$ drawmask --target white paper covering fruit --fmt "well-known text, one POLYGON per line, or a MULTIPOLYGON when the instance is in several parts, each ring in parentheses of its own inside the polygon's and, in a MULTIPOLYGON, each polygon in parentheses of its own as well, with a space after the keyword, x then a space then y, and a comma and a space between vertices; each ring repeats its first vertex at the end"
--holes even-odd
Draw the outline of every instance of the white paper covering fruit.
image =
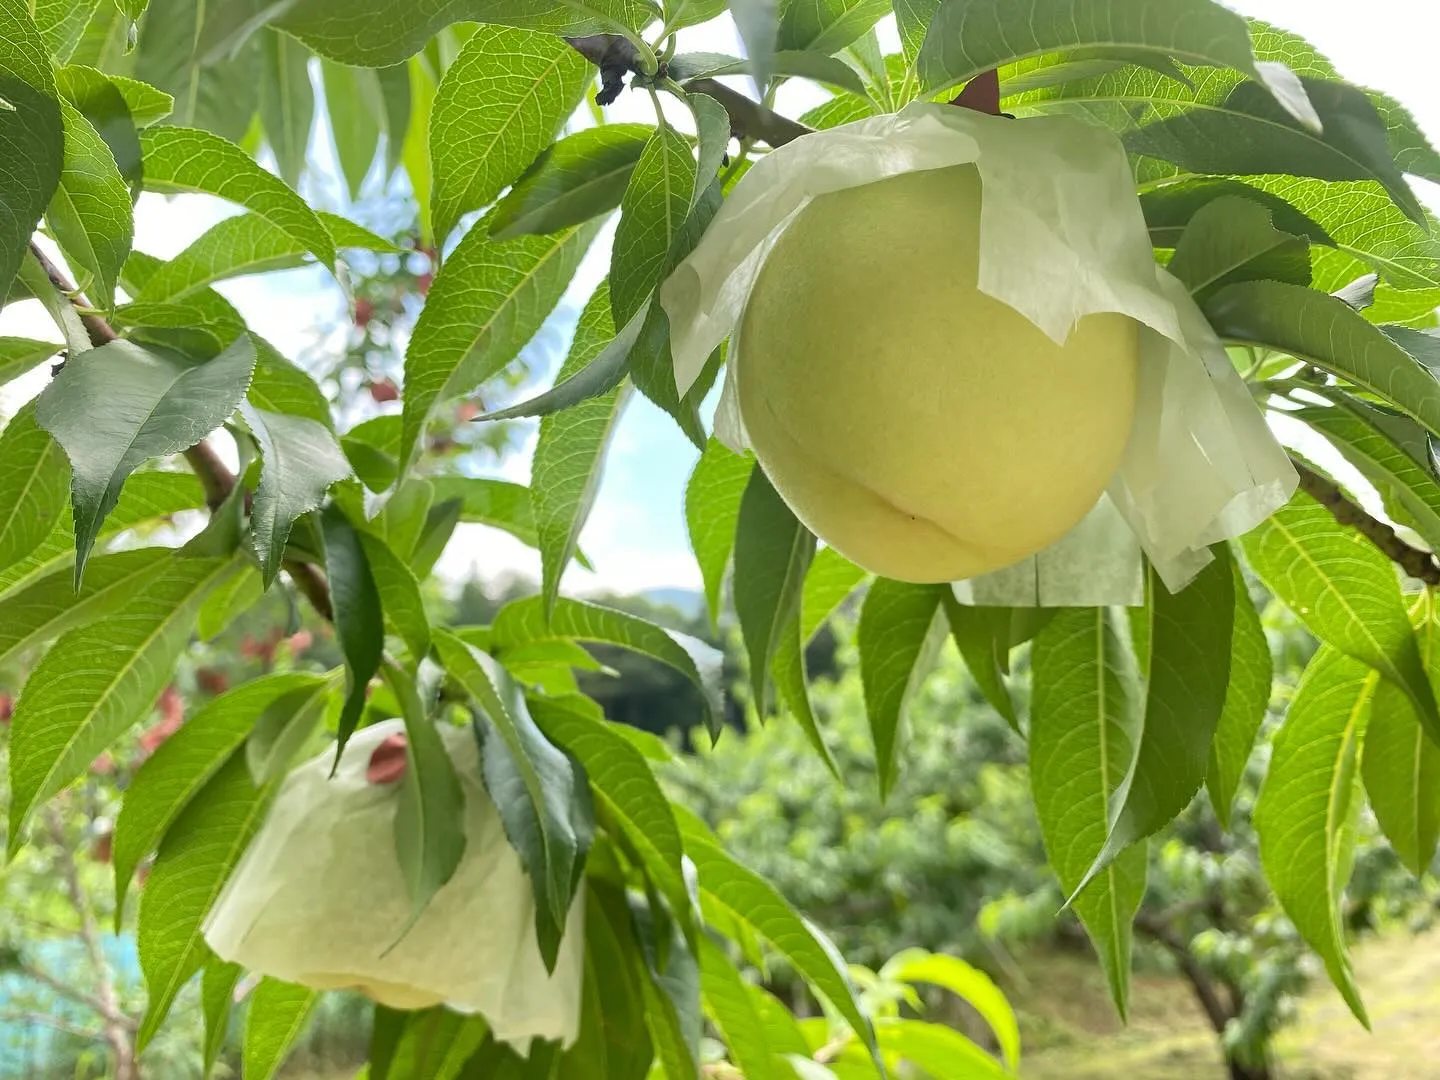
POLYGON ((1180 589, 1212 559, 1208 545, 1241 535, 1289 500, 1298 478, 1215 335, 1181 283, 1155 263, 1124 147, 1111 132, 1068 117, 1013 120, 943 104, 915 103, 901 111, 801 137, 756 161, 727 198, 699 244, 662 286, 661 301, 670 322, 676 381, 682 394, 695 382, 712 350, 730 336, 729 364, 716 419, 716 436, 737 452, 749 446, 733 375, 743 342, 735 339, 750 294, 776 239, 815 197, 911 172, 973 163, 982 181, 978 289, 1021 313, 1059 344, 1079 319, 1092 313, 1119 312, 1140 324, 1140 358, 1135 421, 1118 471, 1094 510, 1060 541, 1013 566, 954 584, 958 599, 975 604, 1046 606, 1141 603, 1143 598, 1142 549, 1170 590, 1180 589))
POLYGON ((458 870, 406 932, 412 910, 395 852, 393 824, 401 785, 370 783, 366 774, 373 751, 389 737, 405 730, 402 720, 392 720, 359 730, 350 740, 332 778, 333 751, 300 765, 286 778, 265 821, 204 925, 204 938, 217 955, 255 972, 318 989, 353 989, 394 1008, 413 1009, 442 1004, 461 1012, 482 1014, 496 1037, 524 1051, 533 1037, 572 1043, 578 1034, 583 964, 583 890, 573 903, 553 975, 546 972, 537 943, 532 889, 481 780, 478 746, 470 728, 440 727, 464 789, 466 849, 458 870))

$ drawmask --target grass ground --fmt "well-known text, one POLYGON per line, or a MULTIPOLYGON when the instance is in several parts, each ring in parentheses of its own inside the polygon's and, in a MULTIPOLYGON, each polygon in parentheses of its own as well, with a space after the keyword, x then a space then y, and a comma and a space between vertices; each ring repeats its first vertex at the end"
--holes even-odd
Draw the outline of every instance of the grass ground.
MULTIPOLYGON (((1089 959, 1062 957, 1047 965, 1042 978, 1016 994, 1028 1046, 1022 1073, 1026 1080, 1221 1080, 1226 1075, 1216 1040, 1183 983, 1176 979, 1139 975, 1132 990, 1132 1020, 1124 1029, 1113 1016, 1099 971, 1089 959)), ((1367 1033, 1352 1017, 1336 992, 1320 983, 1301 1001, 1298 1021, 1279 1039, 1279 1076, 1284 1080, 1434 1080, 1440 1076, 1440 931, 1419 937, 1402 936, 1366 942, 1356 950, 1357 976, 1374 1029, 1367 1033)))

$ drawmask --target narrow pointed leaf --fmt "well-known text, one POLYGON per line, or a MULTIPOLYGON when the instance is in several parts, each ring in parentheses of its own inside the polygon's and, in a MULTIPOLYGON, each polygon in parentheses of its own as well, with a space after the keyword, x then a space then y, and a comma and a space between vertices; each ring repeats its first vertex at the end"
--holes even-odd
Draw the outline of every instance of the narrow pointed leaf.
POLYGON ((9 567, 34 551, 51 532, 65 512, 69 485, 69 467, 64 452, 51 435, 36 423, 34 404, 28 404, 19 410, 0 434, 0 567, 9 567))
POLYGON ((63 123, 47 47, 24 5, 8 4, 0 11, 0 95, 9 107, 0 110, 0 154, 7 163, 7 175, 0 187, 0 307, 18 270, 33 231, 59 183, 64 155, 63 123))
POLYGON ((1433 692, 1405 610, 1393 564, 1368 541, 1352 529, 1338 524, 1326 509, 1309 496, 1299 492, 1289 503, 1242 540, 1251 566, 1267 585, 1321 640, 1373 668, 1407 694, 1432 738, 1440 745, 1440 721, 1433 692))
POLYGON ((147 129, 141 134, 146 189, 165 193, 192 192, 214 195, 240 205, 261 216, 296 239, 328 269, 335 266, 335 244, 320 217, 280 179, 267 172, 238 147, 209 132, 186 128, 157 127, 147 129))
POLYGON ((64 163, 59 184, 45 215, 57 242, 75 266, 87 272, 93 278, 92 297, 103 309, 113 308, 116 279, 130 249, 133 233, 130 191, 108 147, 86 117, 67 101, 61 103, 65 135, 64 163))
POLYGON ((890 5, 882 0, 788 0, 782 7, 777 44, 779 50, 796 50, 817 54, 832 55, 854 43, 890 12, 890 5))
POLYGON ((1206 780, 1212 806, 1222 826, 1228 828, 1231 808, 1239 788, 1267 710, 1272 688, 1273 664, 1267 640, 1243 573, 1234 561, 1234 613, 1230 641, 1230 670, 1224 705, 1212 742, 1206 780))
POLYGON ((209 1077, 229 1035, 229 1024, 234 1004, 236 986, 244 972, 240 966, 212 958, 205 966, 202 978, 202 1007, 205 1029, 203 1049, 202 1077, 209 1077))
POLYGON ((314 92, 308 70, 309 52, 292 38, 268 27, 261 31, 261 47, 264 76, 262 81, 259 107, 267 142, 275 156, 280 175, 291 188, 295 188, 304 169, 315 110, 314 92))
POLYGON ((898 755, 903 736, 903 719, 910 697, 927 670, 942 639, 934 631, 944 624, 940 617, 945 586, 914 585, 880 577, 871 586, 861 610, 857 636, 866 710, 876 754, 876 765, 882 796, 890 790, 898 774, 898 755))
POLYGON ((77 583, 104 518, 115 506, 128 475, 149 458, 181 452, 201 440, 233 414, 249 384, 256 361, 255 347, 246 335, 212 360, 194 367, 120 340, 72 357, 36 401, 36 419, 65 449, 72 471, 72 506, 77 548, 76 577, 77 583))
POLYGON ((563 293, 597 231, 594 224, 574 227, 549 236, 531 237, 500 243, 488 239, 488 227, 482 221, 470 230, 440 268, 406 351, 404 415, 400 462, 406 469, 417 455, 424 432, 439 405, 472 390, 508 365, 541 326, 563 293))
POLYGON ((244 403, 240 410, 260 449, 263 463, 251 510, 252 541, 267 588, 278 573, 293 523, 298 517, 318 508, 331 485, 352 475, 350 467, 331 429, 306 417, 266 411, 244 403))
POLYGON ((1127 848, 1163 828, 1187 806, 1204 782, 1212 741, 1226 702, 1234 618, 1234 572, 1227 547, 1220 547, 1215 558, 1181 592, 1172 594, 1151 569, 1146 608, 1146 696, 1142 722, 1129 771, 1112 799, 1110 833, 1087 879, 1127 848))
POLYGON ((731 11, 757 86, 762 93, 768 88, 779 27, 778 0, 732 0, 731 11))
MULTIPOLYGON (((1031 788, 1048 859, 1066 895, 1073 895, 1103 847, 1110 828, 1110 800, 1122 784, 1135 753, 1140 702, 1133 657, 1122 640, 1123 622, 1106 608, 1062 609, 1036 637, 1032 653, 1032 695, 1029 739, 1031 788)), ((1094 945, 1107 976, 1113 1000, 1122 1018, 1128 1014, 1130 964, 1133 940, 1132 921, 1145 892, 1146 854, 1143 844, 1124 852, 1094 878, 1072 903, 1094 945)))
POLYGON ((1273 279, 1308 287, 1311 278, 1308 240, 1275 229, 1270 211, 1256 202, 1234 196, 1221 196, 1204 205, 1190 220, 1166 269, 1180 279, 1199 300, 1226 285, 1243 280, 1273 279))
POLYGON ((252 994, 247 1009, 242 1058, 244 1076, 249 1080, 273 1080, 307 1027, 320 996, 316 991, 270 978, 263 978, 252 994))
MULTIPOLYGON (((1440 832, 1440 747, 1427 737, 1411 703, 1392 685, 1384 681, 1375 686, 1370 720, 1365 733, 1362 772, 1371 808, 1397 856, 1417 876, 1425 875, 1434 859, 1440 832)), ((1422 657, 1433 683, 1440 668, 1440 625, 1431 593, 1427 590, 1417 598, 1411 610, 1422 657)))
POLYGON ((787 1072, 777 1062, 762 1020, 746 984, 723 949, 707 936, 699 940, 698 956, 701 974, 701 990, 707 1014, 718 1030, 730 1052, 730 1058, 748 1080, 786 1080, 787 1072))
POLYGON ((337 757, 356 728, 365 703, 368 685, 378 670, 383 652, 383 618, 381 602, 359 535, 340 510, 332 504, 321 513, 321 525, 326 561, 326 572, 336 629, 347 668, 347 695, 337 731, 337 757))
POLYGON ((610 283, 612 308, 617 326, 629 323, 661 280, 672 245, 690 211, 695 186, 696 164, 688 140, 668 127, 654 131, 635 168, 621 203, 622 215, 616 233, 611 262, 610 283))
MULTIPOLYGON (((123 70, 172 96, 176 105, 170 122, 187 128, 202 129, 235 144, 244 138, 261 93, 262 59, 259 43, 252 40, 232 53, 209 57, 198 47, 208 23, 234 4, 197 3, 193 0, 151 0, 149 13, 132 53, 131 42, 121 36, 120 51, 126 60, 123 70)), ((86 61, 105 69, 105 62, 86 61)))
POLYGON ((143 763, 126 791, 113 836, 113 859, 116 881, 116 908, 122 909, 134 872, 144 858, 156 850, 184 809, 223 767, 234 757, 258 719, 270 706, 296 692, 314 692, 328 685, 327 680, 306 672, 271 673, 239 686, 215 698, 197 711, 143 763))
POLYGON ((594 75, 590 64, 561 38, 529 30, 484 24, 470 37, 441 80, 431 112, 430 153, 434 171, 432 210, 434 235, 446 237, 464 213, 485 207, 553 142, 556 132, 575 108, 594 75))
POLYGON ((544 151, 514 184, 487 219, 492 237, 509 240, 520 235, 549 233, 590 220, 618 207, 653 128, 643 124, 615 123, 566 135, 544 151))
POLYGON ((428 654, 430 642, 430 627, 417 577, 407 564, 381 537, 363 531, 359 534, 379 597, 386 621, 403 640, 412 660, 417 663, 428 654))
POLYGON ((1369 1026, 1346 952, 1341 901, 1353 865, 1353 832, 1362 801, 1359 788, 1361 747, 1377 677, 1361 663, 1333 648, 1322 647, 1308 666, 1275 739, 1271 765, 1254 810, 1254 822, 1266 878, 1300 935, 1320 955, 1330 976, 1358 1020, 1369 1026))
POLYGON ((766 693, 770 666, 784 628, 798 616, 805 576, 815 552, 815 537, 797 519, 760 469, 752 470, 740 506, 735 537, 734 601, 748 655, 754 707, 763 716, 767 711, 766 693))
POLYGON ((365 179, 369 173, 379 146, 383 101, 374 69, 345 66, 322 58, 320 65, 327 112, 338 161, 352 200, 359 199, 365 179))
POLYGON ((1010 692, 1004 681, 1004 673, 1008 666, 1012 612, 1010 608, 980 607, 960 604, 950 592, 943 597, 950 633, 972 678, 986 700, 1015 730, 1019 731, 1019 721, 1010 692))
POLYGON ((721 592, 734 545, 741 504, 754 464, 750 456, 736 454, 713 437, 707 444, 687 484, 685 496, 685 511, 690 543, 700 569, 712 626, 718 625, 721 607, 721 592))
POLYGON ((254 787, 242 754, 234 752, 193 797, 165 833, 158 856, 142 894, 136 935, 140 964, 149 998, 136 1040, 141 1048, 154 1038, 181 989, 213 956, 203 938, 203 922, 262 822, 274 790, 254 787))
POLYGON ((35 666, 17 702, 11 728, 10 781, 10 852, 20 847, 26 822, 37 807, 84 773, 94 758, 148 711, 169 680, 178 659, 189 640, 198 607, 209 589, 237 568, 233 559, 174 558, 166 569, 112 617, 94 625, 70 630, 35 666))
MULTIPOLYGON (((602 396, 586 400, 572 408, 541 418, 531 469, 531 494, 542 561, 543 592, 548 610, 552 609, 560 588, 562 574, 574 556, 578 542, 600 486, 606 454, 623 410, 623 389, 617 388, 602 396)), ((556 376, 557 385, 589 365, 614 336, 608 289, 602 284, 590 299, 580 317, 569 354, 556 376)))
MULTIPOLYGON (((0 386, 28 372, 60 351, 62 346, 56 343, 17 337, 0 337, 0 386)), ((0 455, 0 460, 4 460, 4 455, 0 455)))
MULTIPOLYGON (((142 180, 142 156, 137 130, 145 124, 133 116, 125 94, 118 83, 95 68, 73 65, 56 69, 57 87, 64 98, 80 112, 109 150, 120 176, 131 191, 139 192, 142 180)), ((156 98, 163 100, 169 96, 154 90, 156 98)), ((174 102, 162 106, 167 114, 174 102)), ((114 266, 117 273, 124 258, 114 266)), ((97 163, 103 168, 103 159, 97 163)), ((72 151, 67 145, 67 155, 72 151)))

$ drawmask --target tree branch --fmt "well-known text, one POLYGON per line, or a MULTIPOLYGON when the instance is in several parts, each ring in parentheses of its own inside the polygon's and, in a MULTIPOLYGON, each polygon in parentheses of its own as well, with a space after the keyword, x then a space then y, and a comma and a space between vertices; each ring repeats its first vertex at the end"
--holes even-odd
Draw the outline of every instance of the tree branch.
MULTIPOLYGON (((184 456, 199 480, 205 493, 207 505, 212 512, 220 507, 234 490, 237 480, 208 441, 204 440, 184 451, 184 456)), ((30 249, 53 284, 81 313, 80 318, 94 346, 98 347, 118 339, 119 335, 101 315, 83 313, 87 305, 63 272, 32 241, 30 249)), ((320 615, 328 621, 333 621, 333 610, 325 577, 321 570, 313 564, 297 560, 287 560, 284 566, 292 581, 320 615)))
POLYGON ((1307 464, 1292 455, 1291 462, 1298 474, 1300 489, 1323 505, 1340 524, 1353 527, 1410 576, 1432 586, 1440 585, 1440 565, 1432 554, 1405 543, 1390 525, 1372 516, 1348 497, 1333 481, 1310 468, 1307 464))
POLYGON ((95 1042, 104 1042, 103 1035, 98 1032, 72 1025, 57 1017, 36 1012, 5 1010, 0 1012, 0 1021, 7 1023, 20 1023, 46 1027, 95 1042))
POLYGON ((1223 1035, 1232 1015, 1220 999, 1208 974, 1199 966, 1186 944, 1169 925, 1144 910, 1137 913, 1134 924, 1136 928, 1162 945, 1171 953, 1185 978, 1190 983, 1195 995, 1216 1033, 1223 1035))

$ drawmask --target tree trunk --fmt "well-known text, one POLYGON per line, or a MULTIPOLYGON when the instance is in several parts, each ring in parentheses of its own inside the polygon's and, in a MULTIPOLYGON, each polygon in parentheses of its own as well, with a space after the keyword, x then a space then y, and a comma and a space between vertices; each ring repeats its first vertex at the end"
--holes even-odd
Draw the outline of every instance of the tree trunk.
POLYGON ((1227 1063, 1230 1080, 1271 1080, 1272 1074, 1268 1063, 1255 1066, 1248 1066, 1231 1058, 1227 1063))

